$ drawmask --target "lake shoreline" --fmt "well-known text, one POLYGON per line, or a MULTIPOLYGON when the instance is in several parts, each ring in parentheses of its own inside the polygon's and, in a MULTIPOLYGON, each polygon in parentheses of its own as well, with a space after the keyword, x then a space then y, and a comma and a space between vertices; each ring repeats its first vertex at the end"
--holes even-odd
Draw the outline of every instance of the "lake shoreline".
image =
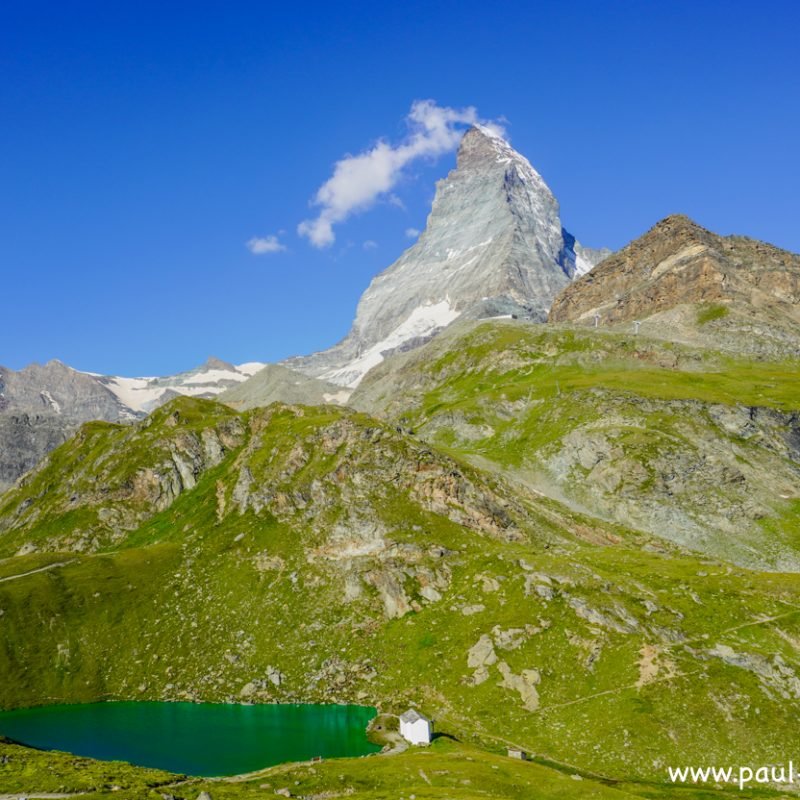
POLYGON ((122 761, 137 766, 166 770, 177 775, 190 775, 204 778, 233 776, 261 770, 283 763, 310 761, 315 759, 367 755, 379 752, 384 748, 368 735, 368 727, 377 714, 376 707, 338 704, 214 703, 140 701, 103 701, 97 703, 39 706, 0 712, 0 734, 7 740, 38 750, 65 752, 102 761, 122 761))

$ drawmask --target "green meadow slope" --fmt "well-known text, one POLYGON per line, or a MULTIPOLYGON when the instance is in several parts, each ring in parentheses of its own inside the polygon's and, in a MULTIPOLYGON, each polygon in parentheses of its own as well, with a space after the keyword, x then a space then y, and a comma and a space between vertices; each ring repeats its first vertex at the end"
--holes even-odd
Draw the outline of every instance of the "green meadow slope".
POLYGON ((628 334, 581 328, 527 325, 509 320, 459 326, 424 347, 381 365, 366 378, 351 399, 351 404, 412 430, 420 438, 588 514, 655 535, 696 552, 757 569, 797 572, 800 562, 800 363, 740 360, 718 353, 628 334))
MULTIPOLYGON (((598 800, 658 800, 676 796, 690 800, 710 800, 722 794, 717 788, 690 785, 675 789, 657 783, 613 780, 538 759, 524 762, 509 758, 500 752, 439 738, 429 748, 418 748, 394 755, 281 765, 248 775, 222 779, 197 779, 138 768, 115 762, 99 762, 59 753, 45 753, 0 740, 0 778, 4 792, 34 797, 36 792, 75 794, 86 800, 114 797, 126 800, 196 800, 204 791, 214 800, 260 800, 282 796, 320 800, 343 797, 359 800, 394 800, 413 797, 417 800, 581 800, 588 797, 598 800)), ((787 794, 763 787, 730 790, 743 800, 785 798, 787 794)))
MULTIPOLYGON (((409 408, 388 423, 349 409, 276 406, 239 413, 210 401, 179 398, 135 425, 90 424, 0 500, 0 707, 118 699, 187 699, 242 702, 314 701, 367 703, 394 713, 413 703, 437 720, 437 727, 486 760, 476 771, 492 769, 494 755, 512 742, 567 770, 624 782, 645 781, 654 793, 666 779, 666 765, 692 763, 771 763, 785 760, 800 710, 800 582, 795 574, 749 570, 688 550, 666 537, 590 516, 575 501, 544 496, 527 477, 527 459, 601 412, 599 404, 575 399, 601 391, 620 402, 661 403, 707 403, 734 408, 738 389, 783 419, 792 404, 791 367, 764 364, 764 373, 739 388, 733 367, 695 362, 693 376, 653 362, 627 377, 570 331, 538 344, 569 355, 562 366, 536 365, 526 338, 523 365, 519 339, 542 330, 488 323, 467 333, 486 360, 476 362, 467 342, 431 361, 392 394, 409 408), (568 361, 572 357, 599 361, 594 373, 568 361)), ((426 753, 390 757, 360 774, 360 796, 382 797, 381 771, 406 770, 426 753)), ((773 534, 783 558, 792 551, 790 506, 776 505, 773 534)), ((761 436, 758 456, 790 473, 793 461, 761 436)), ((321 769, 317 790, 336 773, 358 774, 362 761, 321 769)), ((458 769, 471 770, 465 751, 433 749, 431 755, 466 762, 458 769)), ((576 780, 554 787, 553 796, 573 796, 576 780)), ((513 780, 488 796, 516 797, 513 780)))

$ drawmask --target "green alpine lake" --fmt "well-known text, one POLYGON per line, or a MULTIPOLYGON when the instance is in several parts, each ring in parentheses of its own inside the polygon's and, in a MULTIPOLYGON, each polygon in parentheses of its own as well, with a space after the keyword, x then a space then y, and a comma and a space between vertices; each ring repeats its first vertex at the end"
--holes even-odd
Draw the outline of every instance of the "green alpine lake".
POLYGON ((380 747, 368 741, 365 728, 377 712, 374 708, 351 705, 277 704, 261 705, 207 704, 159 702, 111 702, 107 703, 47 706, 0 712, 0 734, 23 744, 42 749, 62 751, 103 760, 117 760, 196 776, 216 776, 240 774, 281 763, 324 757, 360 756, 379 751, 380 747))

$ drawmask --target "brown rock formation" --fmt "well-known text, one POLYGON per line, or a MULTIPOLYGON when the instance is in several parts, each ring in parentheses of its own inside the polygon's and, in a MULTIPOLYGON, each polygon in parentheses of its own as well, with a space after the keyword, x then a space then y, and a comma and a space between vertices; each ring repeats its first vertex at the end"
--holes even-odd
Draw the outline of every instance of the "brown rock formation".
MULTIPOLYGON (((549 322, 573 322, 593 326, 596 314, 602 326, 624 322, 649 319, 681 307, 721 306, 715 320, 723 321, 730 313, 731 319, 711 327, 731 332, 733 326, 743 333, 743 318, 759 324, 761 333, 786 343, 787 333, 796 347, 800 332, 800 257, 771 245, 741 236, 722 237, 708 231, 684 216, 671 216, 661 221, 644 235, 604 261, 589 273, 565 288, 554 301, 549 317, 549 322)), ((692 314, 672 315, 669 320, 677 330, 705 325, 695 308, 692 314)))

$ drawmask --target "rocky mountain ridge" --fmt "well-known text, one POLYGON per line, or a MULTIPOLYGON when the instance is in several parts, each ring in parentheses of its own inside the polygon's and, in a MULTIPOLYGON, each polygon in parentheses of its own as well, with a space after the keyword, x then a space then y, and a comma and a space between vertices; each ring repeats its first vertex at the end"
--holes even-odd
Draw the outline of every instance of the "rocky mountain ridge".
POLYGON ((465 134, 458 151, 456 168, 439 183, 427 225, 417 242, 386 270, 375 277, 362 296, 351 331, 338 345, 320 353, 286 360, 285 366, 345 387, 354 388, 367 372, 389 354, 418 346, 459 317, 474 318, 508 315, 544 322, 555 294, 610 252, 582 248, 560 222, 558 202, 538 172, 502 138, 477 125, 465 134))
POLYGON ((684 216, 678 215, 664 219, 649 231, 607 259, 590 273, 566 287, 555 299, 549 315, 550 322, 608 326, 617 326, 637 321, 648 335, 734 351, 768 356, 800 354, 800 256, 745 236, 718 236, 684 216))
POLYGON ((18 371, 0 367, 0 492, 38 463, 45 454, 69 438, 81 423, 97 420, 113 422, 139 419, 162 404, 180 395, 210 398, 247 380, 266 365, 255 362, 236 366, 212 357, 199 367, 183 373, 161 378, 129 378, 80 372, 55 359, 43 365, 32 364, 18 371))

